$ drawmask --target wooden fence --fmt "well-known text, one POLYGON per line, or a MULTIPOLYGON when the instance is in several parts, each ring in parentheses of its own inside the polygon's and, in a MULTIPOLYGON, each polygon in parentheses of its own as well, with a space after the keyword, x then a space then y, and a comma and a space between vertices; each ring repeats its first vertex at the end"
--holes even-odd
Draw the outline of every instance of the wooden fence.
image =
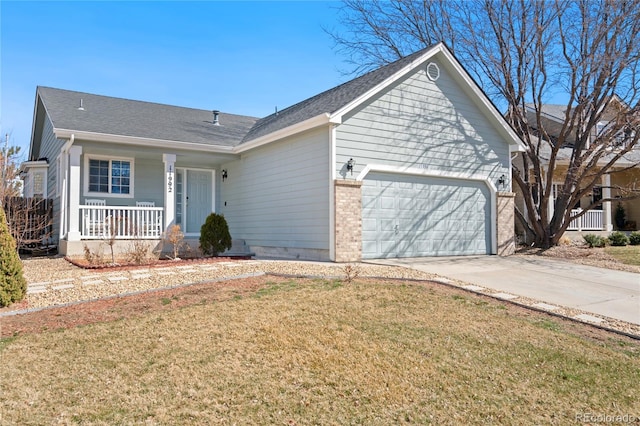
POLYGON ((49 199, 16 197, 6 197, 3 204, 10 231, 17 243, 19 250, 23 250, 32 251, 45 248, 48 249, 52 242, 53 230, 53 200, 49 199))

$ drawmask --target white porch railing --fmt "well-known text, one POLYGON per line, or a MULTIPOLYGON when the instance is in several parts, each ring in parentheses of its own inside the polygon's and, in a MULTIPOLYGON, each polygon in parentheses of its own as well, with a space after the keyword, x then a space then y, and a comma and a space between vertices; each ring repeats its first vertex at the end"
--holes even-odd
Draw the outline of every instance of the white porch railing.
MULTIPOLYGON (((575 230, 579 231, 588 230, 603 230, 603 224, 604 210, 589 210, 582 216, 571 221, 571 222, 567 230, 575 230)), ((570 212, 572 216, 582 212, 582 209, 574 209, 570 212)))
POLYGON ((131 239, 135 238, 148 239, 155 239, 160 238, 163 230, 163 207, 157 207, 100 206, 80 205, 81 239, 107 239, 114 235, 116 239, 131 239))

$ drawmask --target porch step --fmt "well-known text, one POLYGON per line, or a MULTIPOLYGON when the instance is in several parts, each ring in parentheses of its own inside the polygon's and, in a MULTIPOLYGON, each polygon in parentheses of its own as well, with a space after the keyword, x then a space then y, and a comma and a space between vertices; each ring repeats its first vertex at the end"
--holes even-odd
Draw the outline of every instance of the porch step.
POLYGON ((248 245, 247 245, 245 240, 241 239, 232 239, 232 247, 228 250, 221 254, 221 256, 243 256, 250 257, 255 256, 255 253, 251 252, 248 245))

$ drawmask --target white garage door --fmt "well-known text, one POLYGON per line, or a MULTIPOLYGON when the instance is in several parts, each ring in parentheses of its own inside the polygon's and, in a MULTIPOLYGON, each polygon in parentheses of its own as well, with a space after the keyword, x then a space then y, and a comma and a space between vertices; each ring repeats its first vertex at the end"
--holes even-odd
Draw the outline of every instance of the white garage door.
POLYGON ((491 254, 490 191, 484 183, 475 181, 382 173, 370 173, 363 182, 362 191, 363 202, 362 221, 362 258, 373 258, 439 256, 491 254))

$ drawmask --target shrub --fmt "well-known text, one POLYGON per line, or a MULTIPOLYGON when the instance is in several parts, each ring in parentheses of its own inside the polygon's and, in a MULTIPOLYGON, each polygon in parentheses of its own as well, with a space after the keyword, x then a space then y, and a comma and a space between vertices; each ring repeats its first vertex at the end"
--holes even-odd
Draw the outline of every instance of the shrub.
POLYGON ((211 213, 207 218, 201 228, 200 239, 200 247, 204 254, 211 254, 215 256, 224 251, 231 248, 232 242, 227 223, 223 215, 211 213))
POLYGON ((179 253, 184 250, 185 245, 184 238, 184 234, 181 230, 180 225, 174 224, 166 232, 164 240, 171 244, 173 253, 173 259, 175 260, 179 259, 179 253))
POLYGON ((4 209, 0 207, 0 306, 4 307, 16 302, 20 301, 25 297, 27 288, 26 280, 23 277, 22 264, 16 248, 16 243, 9 230, 5 214, 4 209))
POLYGON ((83 245, 83 251, 85 260, 91 265, 100 265, 104 264, 104 259, 102 247, 101 243, 96 250, 91 250, 89 246, 85 242, 83 245))
POLYGON ((128 263, 132 263, 137 265, 141 265, 149 262, 154 260, 155 253, 150 251, 150 247, 148 243, 142 240, 135 238, 129 245, 124 254, 125 259, 128 263))
POLYGON ((572 240, 567 236, 565 235, 561 237, 558 242, 558 245, 563 246, 569 246, 572 244, 572 240))
POLYGON ((636 232, 631 232, 629 236, 628 235, 630 245, 640 245, 640 232, 634 231, 636 232))
POLYGON ((612 246, 626 246, 629 242, 629 238, 622 232, 617 231, 611 233, 608 238, 612 246))
POLYGON ((584 239, 590 248, 595 247, 604 247, 606 244, 606 238, 596 235, 592 234, 588 234, 583 236, 584 239))
POLYGON ((614 214, 614 219, 617 229, 621 230, 625 227, 626 219, 626 213, 624 208, 622 204, 618 203, 614 214))

